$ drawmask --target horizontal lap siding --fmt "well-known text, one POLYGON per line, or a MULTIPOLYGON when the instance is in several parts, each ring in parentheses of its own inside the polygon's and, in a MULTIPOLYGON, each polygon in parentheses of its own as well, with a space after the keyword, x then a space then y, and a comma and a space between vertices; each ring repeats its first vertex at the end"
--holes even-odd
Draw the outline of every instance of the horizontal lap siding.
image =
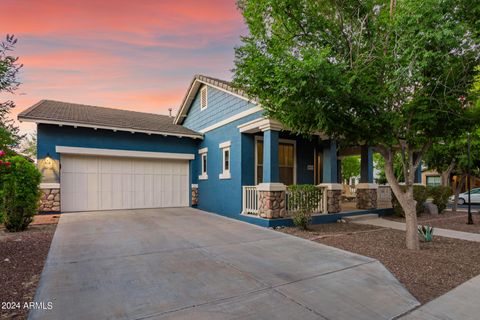
POLYGON ((239 113, 255 107, 255 105, 245 100, 225 92, 208 86, 208 106, 205 110, 200 110, 200 96, 198 92, 193 102, 186 118, 183 124, 186 127, 192 130, 197 131, 215 124, 218 122, 234 116, 239 113))

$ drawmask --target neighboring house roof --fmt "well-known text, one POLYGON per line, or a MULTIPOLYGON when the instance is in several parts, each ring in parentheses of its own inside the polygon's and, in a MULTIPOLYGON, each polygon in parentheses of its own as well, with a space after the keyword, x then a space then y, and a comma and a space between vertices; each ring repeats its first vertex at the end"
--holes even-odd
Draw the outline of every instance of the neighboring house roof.
POLYGON ((41 100, 41 101, 19 114, 17 118, 21 121, 28 121, 40 123, 46 123, 103 129, 165 135, 196 138, 203 138, 202 134, 173 123, 173 118, 169 116, 156 114, 131 111, 109 108, 87 105, 48 100, 41 100))
POLYGON ((195 75, 184 98, 179 110, 175 118, 174 123, 177 124, 182 124, 189 111, 190 108, 197 94, 199 89, 204 85, 208 85, 216 88, 220 90, 225 91, 233 95, 248 101, 255 103, 256 102, 250 99, 243 91, 238 89, 233 86, 231 82, 210 77, 202 75, 195 75))

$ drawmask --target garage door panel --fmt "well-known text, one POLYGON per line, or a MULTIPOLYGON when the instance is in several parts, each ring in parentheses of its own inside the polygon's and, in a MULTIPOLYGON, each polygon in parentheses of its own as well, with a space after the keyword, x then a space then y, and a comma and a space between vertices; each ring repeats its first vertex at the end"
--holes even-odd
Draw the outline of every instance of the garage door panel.
POLYGON ((102 210, 185 206, 189 205, 189 170, 188 161, 183 161, 106 157, 82 156, 67 155, 62 157, 61 176, 61 183, 62 211, 102 210))

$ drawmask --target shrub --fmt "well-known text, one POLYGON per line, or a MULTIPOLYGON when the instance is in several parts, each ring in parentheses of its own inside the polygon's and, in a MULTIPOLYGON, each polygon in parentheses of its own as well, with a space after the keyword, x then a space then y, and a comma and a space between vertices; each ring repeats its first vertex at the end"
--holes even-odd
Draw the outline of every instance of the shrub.
POLYGON ((288 201, 287 206, 292 212, 293 210, 292 218, 294 225, 300 228, 306 230, 311 223, 312 219, 312 214, 317 208, 322 196, 322 191, 313 185, 292 185, 288 187, 288 201))
POLYGON ((436 186, 434 187, 428 187, 427 190, 428 197, 434 198, 433 199, 432 203, 437 206, 439 214, 440 213, 442 213, 446 208, 448 203, 448 199, 451 194, 451 188, 446 186, 436 186))
POLYGON ((433 234, 434 228, 430 226, 419 225, 418 228, 418 234, 421 241, 426 242, 431 242, 433 239, 433 234))
MULTIPOLYGON (((417 216, 421 215, 424 211, 424 206, 422 205, 426 202, 427 198, 427 194, 426 187, 422 185, 414 185, 413 188, 414 199, 416 200, 416 210, 417 216)), ((392 190, 392 206, 394 210, 395 215, 403 217, 405 217, 405 214, 392 190)), ((404 192, 406 188, 405 186, 401 186, 401 187, 404 192)))
POLYGON ((2 174, 0 178, 0 212, 2 212, 4 217, 4 223, 7 230, 12 231, 20 231, 25 230, 32 221, 37 209, 38 203, 40 196, 40 192, 38 188, 41 178, 41 174, 37 169, 34 164, 28 161, 24 158, 20 156, 15 156, 10 158, 11 165, 5 170, 7 174, 2 174))

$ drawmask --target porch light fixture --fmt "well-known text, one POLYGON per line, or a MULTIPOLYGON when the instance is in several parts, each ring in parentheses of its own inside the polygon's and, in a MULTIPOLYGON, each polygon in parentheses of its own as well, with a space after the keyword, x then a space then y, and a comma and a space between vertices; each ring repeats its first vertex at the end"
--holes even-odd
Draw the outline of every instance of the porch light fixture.
POLYGON ((53 160, 48 152, 46 156, 44 159, 44 163, 43 165, 45 169, 52 169, 53 167, 53 160))

